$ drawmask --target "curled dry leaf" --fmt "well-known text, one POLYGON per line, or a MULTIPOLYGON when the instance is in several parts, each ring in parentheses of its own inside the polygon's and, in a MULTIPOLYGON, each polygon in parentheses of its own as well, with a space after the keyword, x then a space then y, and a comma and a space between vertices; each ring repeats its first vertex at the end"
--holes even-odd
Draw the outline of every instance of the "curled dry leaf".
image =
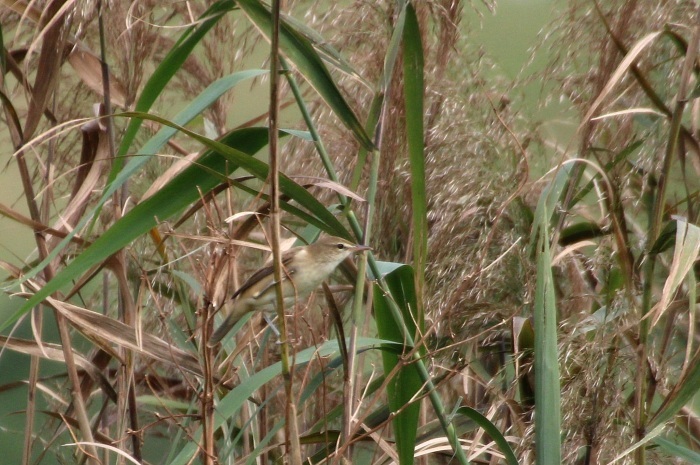
MULTIPOLYGON (((100 128, 98 121, 90 121, 81 128, 83 136, 83 145, 81 155, 81 168, 78 174, 71 198, 54 229, 72 231, 73 227, 80 219, 87 208, 92 192, 96 190, 103 171, 108 167, 110 156, 108 137, 107 132, 100 128)), ((51 247, 58 242, 57 238, 50 242, 51 247)))
POLYGON ((676 237, 673 260, 662 293, 661 299, 649 314, 654 314, 651 325, 653 327, 666 312, 679 289, 696 262, 700 253, 700 228, 690 223, 683 218, 676 217, 677 225, 676 237))
POLYGON ((231 223, 245 218, 246 219, 257 215, 260 213, 253 211, 242 211, 237 213, 236 213, 228 217, 224 220, 227 223, 231 223))
POLYGON ((639 56, 663 31, 657 31, 648 34, 637 42, 620 63, 617 68, 591 106, 582 121, 580 128, 589 121, 613 89, 622 79, 630 67, 635 64, 639 56))

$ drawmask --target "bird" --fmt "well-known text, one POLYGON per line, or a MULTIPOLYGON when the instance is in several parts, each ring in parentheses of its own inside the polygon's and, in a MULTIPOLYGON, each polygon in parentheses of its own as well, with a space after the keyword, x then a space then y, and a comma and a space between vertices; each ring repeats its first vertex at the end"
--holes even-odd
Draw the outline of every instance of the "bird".
MULTIPOLYGON (((321 236, 317 241, 309 245, 292 248, 282 254, 282 286, 285 306, 290 306, 312 293, 323 281, 329 277, 341 262, 350 256, 371 249, 371 247, 356 244, 342 238, 333 236, 321 236)), ((222 340, 239 320, 249 312, 274 310, 276 303, 276 295, 273 265, 267 265, 254 272, 233 294, 228 303, 230 310, 223 323, 216 329, 207 342, 208 347, 214 347, 222 340)))

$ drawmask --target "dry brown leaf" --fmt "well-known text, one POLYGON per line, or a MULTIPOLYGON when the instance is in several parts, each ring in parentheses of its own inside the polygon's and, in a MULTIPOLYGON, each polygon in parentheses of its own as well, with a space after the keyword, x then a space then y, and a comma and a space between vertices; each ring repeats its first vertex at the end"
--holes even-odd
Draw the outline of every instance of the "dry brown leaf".
POLYGON ((40 19, 41 15, 41 9, 32 4, 28 5, 26 3, 15 0, 1 0, 0 3, 2 6, 22 16, 22 18, 27 18, 33 22, 38 23, 40 19))
MULTIPOLYGON (((68 57, 68 61, 80 79, 92 90, 99 96, 104 97, 104 88, 102 78, 102 73, 101 60, 89 50, 81 45, 76 45, 68 57)), ((126 108, 126 93, 123 87, 115 77, 110 72, 109 83, 109 90, 111 103, 122 108, 126 108)))

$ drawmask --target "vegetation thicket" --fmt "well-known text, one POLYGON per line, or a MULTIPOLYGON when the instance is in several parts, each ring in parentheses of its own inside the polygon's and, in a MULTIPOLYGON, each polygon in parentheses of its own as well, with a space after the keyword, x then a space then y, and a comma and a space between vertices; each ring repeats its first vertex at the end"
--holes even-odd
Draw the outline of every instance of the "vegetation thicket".
POLYGON ((544 71, 510 80, 499 75, 462 23, 467 5, 455 0, 350 2, 288 1, 228 0, 209 2, 8 1, 0 9, 3 175, 18 179, 18 192, 0 202, 0 215, 25 228, 35 247, 30 257, 4 256, 5 290, 17 307, 0 313, 0 445, 15 449, 17 463, 269 464, 373 463, 603 464, 700 463, 700 421, 693 401, 700 384, 697 308, 698 254, 700 250, 700 96, 698 52, 700 10, 691 2, 571 0, 532 53, 550 60, 544 71), (277 336, 258 314, 244 317, 218 347, 206 343, 222 319, 227 297, 269 257, 281 277, 278 256, 287 247, 315 241, 322 232, 373 246, 373 252, 347 261, 326 285, 277 319, 277 336), (573 107, 575 135, 562 146, 523 103, 523 88, 540 84, 539 103, 565 102, 573 107))

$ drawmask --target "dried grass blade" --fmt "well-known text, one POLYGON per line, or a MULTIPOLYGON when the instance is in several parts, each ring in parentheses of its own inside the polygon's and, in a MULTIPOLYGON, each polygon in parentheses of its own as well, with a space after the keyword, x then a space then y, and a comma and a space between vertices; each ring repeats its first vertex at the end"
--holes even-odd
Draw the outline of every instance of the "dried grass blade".
POLYGON ((612 90, 621 80, 627 71, 636 61, 639 56, 656 38, 664 33, 664 31, 657 31, 647 35, 638 41, 621 62, 605 86, 591 106, 581 122, 580 128, 588 122, 612 90))
MULTIPOLYGON (((38 357, 53 361, 64 362, 64 352, 60 345, 51 343, 43 342, 39 345, 36 341, 0 336, 0 345, 16 352, 38 357)), ((103 375, 97 367, 81 354, 77 353, 74 349, 74 361, 79 368, 85 371, 91 379, 97 383, 114 403, 117 399, 117 395, 109 382, 103 375)))
POLYGON ((104 350, 117 357, 112 345, 118 345, 149 358, 163 362, 183 369, 193 374, 201 376, 201 370, 198 358, 191 354, 175 347, 165 341, 147 333, 137 333, 136 329, 109 317, 50 297, 46 299, 47 304, 61 313, 86 337, 95 343, 104 350))
MULTIPOLYGON (((305 183, 303 187, 311 187, 313 186, 327 189, 332 190, 340 194, 353 199, 359 202, 364 202, 367 200, 353 191, 339 183, 326 179, 319 178, 311 183, 305 183)), ((294 179, 307 179, 310 177, 304 176, 295 176, 294 179)))
MULTIPOLYGON (((68 235, 66 232, 60 231, 33 220, 27 217, 7 206, 1 203, 0 204, 0 215, 7 217, 34 230, 42 233, 51 235, 58 238, 64 238, 68 235)), ((83 245, 88 243, 78 236, 73 236, 71 239, 72 242, 83 245)))
MULTIPOLYGON (((340 119, 352 132, 359 143, 368 150, 372 149, 374 145, 355 113, 341 93, 327 68, 308 39, 282 20, 280 27, 280 50, 308 81, 340 119)), ((262 2, 255 0, 238 0, 237 4, 269 43, 272 23, 270 10, 262 2)))
POLYGON ((22 18, 29 18, 32 22, 37 23, 40 21, 42 10, 33 4, 35 3, 30 1, 28 5, 26 2, 20 2, 16 0, 1 0, 0 3, 6 8, 22 16, 22 18))

